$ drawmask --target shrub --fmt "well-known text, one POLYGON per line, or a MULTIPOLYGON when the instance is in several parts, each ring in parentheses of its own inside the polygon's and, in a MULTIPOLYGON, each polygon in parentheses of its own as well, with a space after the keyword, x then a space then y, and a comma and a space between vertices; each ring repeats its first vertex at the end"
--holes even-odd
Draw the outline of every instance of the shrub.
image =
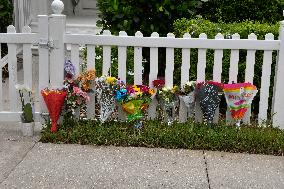
POLYGON ((200 14, 205 18, 211 21, 216 22, 227 22, 225 23, 234 22, 238 22, 246 20, 262 21, 275 23, 284 18, 282 12, 284 8, 284 0, 268 0, 270 1, 264 0, 209 0, 204 3, 201 10, 200 9, 200 14))
POLYGON ((262 154, 283 155, 284 151, 284 131, 279 129, 268 127, 269 128, 259 127, 242 127, 239 129, 222 125, 210 127, 204 125, 191 122, 183 123, 174 123, 173 125, 169 126, 158 121, 151 121, 145 122, 143 128, 139 130, 134 128, 133 123, 110 122, 102 124, 98 122, 90 121, 82 121, 78 123, 65 124, 58 127, 58 133, 50 133, 50 126, 47 126, 42 133, 41 142, 64 143, 102 145, 151 147, 174 148, 182 148, 194 150, 214 150, 232 152, 240 152, 262 154))
MULTIPOLYGON (((267 33, 273 33, 276 39, 279 34, 279 24, 259 23, 261 22, 246 21, 239 23, 231 23, 227 24, 223 23, 213 23, 207 20, 200 19, 196 19, 190 20, 184 18, 176 21, 173 24, 176 37, 181 37, 187 32, 191 34, 193 38, 197 38, 202 33, 206 33, 209 38, 214 38, 217 33, 221 33, 228 38, 235 33, 239 33, 242 39, 246 39, 250 33, 255 33, 259 39, 264 39, 267 33)), ((256 57, 254 83, 259 89, 261 80, 263 59, 263 51, 256 51, 256 57)), ((214 50, 207 50, 206 69, 206 80, 212 80, 213 78, 214 50)), ((227 83, 228 81, 230 61, 230 50, 224 50, 223 62, 222 67, 222 78, 223 82, 227 83)), ((246 58, 247 51, 243 50, 240 50, 239 69, 238 76, 239 82, 243 82, 245 78, 246 58)), ((196 80, 197 69, 198 55, 197 49, 191 49, 191 59, 190 80, 196 80)), ((175 65, 174 78, 175 83, 180 83, 181 56, 181 49, 176 49, 175 65)), ((276 52, 274 52, 273 57, 273 61, 271 79, 271 83, 270 96, 269 100, 271 103, 272 97, 272 88, 274 79, 274 70, 276 59, 276 52)), ((258 110, 259 92, 256 97, 252 106, 253 113, 256 115, 258 114, 258 110)), ((226 108, 226 104, 223 102, 223 114, 226 108)))
MULTIPOLYGON (((7 31, 7 26, 11 24, 12 24, 13 19, 12 14, 13 16, 13 8, 12 4, 10 0, 1 0, 0 7, 0 33, 6 33, 7 31)), ((0 44, 2 47, 2 52, 0 52, 1 57, 5 56, 7 53, 7 45, 5 44, 0 44)), ((8 75, 8 70, 7 65, 2 69, 3 71, 3 78, 6 78, 8 75)))
POLYGON ((149 36, 153 32, 157 32, 161 35, 166 35, 171 29, 172 24, 176 19, 184 17, 190 18, 196 15, 199 7, 200 9, 203 1, 199 0, 166 0, 162 1, 150 0, 98 0, 97 2, 99 10, 100 11, 99 16, 102 20, 97 23, 105 29, 108 29, 112 31, 112 33, 117 33, 120 31, 126 31, 129 35, 133 35, 137 31, 141 31, 145 36, 149 36))
POLYGON ((12 4, 10 0, 1 0, 0 9, 0 33, 6 33, 6 27, 12 23, 13 8, 12 4))

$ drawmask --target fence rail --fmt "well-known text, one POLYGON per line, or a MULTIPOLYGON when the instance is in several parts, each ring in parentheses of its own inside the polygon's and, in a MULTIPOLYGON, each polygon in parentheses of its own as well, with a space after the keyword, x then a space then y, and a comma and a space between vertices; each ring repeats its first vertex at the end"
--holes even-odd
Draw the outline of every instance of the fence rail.
MULTIPOLYGON (((224 54, 223 50, 227 49, 231 50, 230 56, 229 79, 230 83, 238 81, 238 67, 240 50, 247 50, 246 66, 245 73, 245 82, 249 82, 253 83, 256 55, 256 50, 264 50, 263 57, 259 109, 258 121, 261 123, 269 118, 267 115, 272 60, 272 52, 277 50, 279 55, 277 61, 272 114, 275 114, 273 118, 274 125, 284 127, 284 110, 282 96, 284 92, 284 88, 281 82, 284 78, 284 45, 282 36, 284 35, 284 22, 281 22, 280 35, 279 40, 274 40, 273 34, 267 34, 264 40, 258 40, 255 34, 250 34, 247 39, 240 39, 239 33, 232 35, 232 39, 224 39, 223 34, 217 34, 214 39, 208 39, 206 34, 200 34, 199 38, 192 38, 188 33, 184 34, 183 38, 175 38, 174 34, 170 33, 165 37, 159 37, 159 34, 155 32, 149 37, 143 37, 142 33, 138 32, 133 36, 128 36, 125 32, 121 31, 118 36, 114 36, 107 30, 101 35, 77 34, 69 34, 65 33, 65 15, 55 15, 48 16, 39 16, 39 34, 31 33, 30 27, 23 27, 23 33, 16 33, 14 26, 8 26, 8 34, 0 34, 0 43, 7 43, 9 52, 8 56, 9 74, 9 111, 13 114, 19 111, 19 107, 16 100, 18 98, 15 86, 18 82, 17 77, 17 47, 23 45, 23 57, 24 83, 28 86, 33 87, 34 82, 38 80, 38 91, 48 86, 54 87, 58 87, 62 86, 63 76, 63 66, 65 58, 65 44, 71 44, 71 59, 78 72, 80 65, 80 46, 84 44, 87 48, 87 69, 95 68, 96 60, 96 55, 95 48, 102 45, 103 51, 103 62, 102 73, 107 76, 111 67, 111 48, 115 45, 118 49, 118 77, 123 80, 126 80, 127 71, 126 67, 127 57, 127 47, 134 47, 134 84, 143 84, 143 64, 142 49, 146 47, 150 49, 150 60, 149 85, 152 86, 152 81, 158 78, 158 49, 162 47, 166 49, 165 76, 166 86, 170 87, 174 85, 173 75, 174 71, 175 51, 176 48, 181 49, 182 54, 181 71, 181 84, 184 84, 189 78, 189 71, 192 65, 191 56, 191 49, 198 49, 197 75, 196 81, 204 81, 206 74, 206 57, 208 48, 214 50, 213 80, 220 82, 222 79, 222 65, 224 54), (32 44, 39 45, 39 58, 38 62, 39 70, 39 79, 33 78, 32 62, 33 56, 31 52, 31 48, 32 44)), ((187 109, 183 103, 181 103, 179 113, 179 121, 185 121, 189 115, 187 115, 187 109)), ((149 109, 149 117, 154 119, 156 115, 155 108, 157 103, 155 99, 149 109)), ((91 118, 95 115, 93 111, 95 102, 93 97, 93 101, 88 108, 88 117, 91 118)), ((41 107, 38 112, 45 112, 46 108, 40 96, 39 96, 41 107)), ((0 85, 0 105, 4 103, 2 96, 4 89, 0 85)), ((196 114, 196 119, 201 120, 200 109, 197 105, 196 114)), ((250 122, 250 110, 246 116, 245 122, 250 122)), ((5 121, 5 117, 0 113, 0 121, 5 121)), ((216 122, 218 119, 218 113, 216 113, 216 122)), ((1 105, 0 110, 4 110, 1 105)))

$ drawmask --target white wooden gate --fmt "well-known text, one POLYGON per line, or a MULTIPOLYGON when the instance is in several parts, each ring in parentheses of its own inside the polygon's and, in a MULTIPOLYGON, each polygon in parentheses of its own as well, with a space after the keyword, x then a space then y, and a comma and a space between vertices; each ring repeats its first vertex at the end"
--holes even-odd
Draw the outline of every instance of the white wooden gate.
MULTIPOLYGON (((258 117, 259 123, 267 119, 267 115, 270 81, 272 58, 273 51, 278 51, 278 55, 274 88, 274 95, 272 107, 273 121, 274 125, 284 128, 284 98, 281 97, 284 93, 284 86, 282 83, 284 80, 284 21, 281 22, 280 32, 280 36, 279 40, 274 40, 273 34, 267 34, 264 40, 257 40, 256 34, 250 34, 247 39, 240 39, 239 34, 234 34, 231 39, 225 39, 222 34, 216 35, 215 39, 207 39, 206 34, 202 34, 197 38, 191 38, 190 34, 186 34, 181 38, 176 38, 173 34, 169 33, 167 37, 159 37, 159 34, 155 32, 149 37, 143 37, 142 33, 138 32, 133 36, 129 36, 124 32, 120 32, 118 36, 114 36, 108 31, 104 31, 103 35, 77 34, 67 34, 65 31, 65 15, 59 14, 54 14, 49 16, 43 15, 39 17, 39 34, 30 33, 30 27, 25 27, 22 33, 15 33, 14 26, 8 26, 8 34, 0 34, 0 43, 7 43, 9 48, 8 60, 9 70, 9 105, 8 109, 4 111, 3 107, 3 87, 1 82, 0 87, 0 121, 15 121, 19 120, 19 109, 15 87, 17 83, 17 50, 21 45, 23 49, 24 81, 25 84, 32 87, 36 80, 38 84, 37 91, 38 91, 48 86, 55 87, 61 87, 63 79, 63 68, 65 59, 66 45, 71 45, 71 60, 77 69, 79 68, 79 46, 84 44, 87 48, 87 65, 88 69, 95 67, 95 46, 103 46, 103 63, 102 74, 108 74, 111 67, 111 46, 118 46, 118 58, 119 78, 125 81, 127 72, 126 65, 126 55, 127 47, 134 47, 134 84, 142 84, 142 48, 146 47, 150 47, 150 63, 149 86, 157 78, 158 70, 158 48, 162 47, 166 49, 166 63, 165 74, 166 86, 170 87, 173 86, 174 57, 174 49, 178 48, 182 49, 181 83, 185 83, 189 79, 190 59, 190 49, 194 48, 198 48, 197 81, 205 81, 206 59, 206 53, 207 49, 211 49, 215 50, 214 57, 213 80, 221 82, 223 49, 231 49, 229 76, 229 82, 238 82, 238 73, 239 51, 241 49, 247 50, 247 58, 245 76, 245 81, 253 83, 254 74, 255 54, 256 50, 263 50, 264 54, 261 80, 259 114, 258 117), (33 73, 31 61, 33 57, 31 49, 31 45, 37 45, 39 58, 38 65, 39 74, 38 79, 32 77, 33 73)), ((37 112, 46 112, 46 108, 38 92, 37 92, 39 105, 37 112)), ((180 121, 184 121, 187 119, 186 108, 181 103, 180 112, 180 121)), ((152 105, 149 111, 149 117, 155 118, 155 105, 152 105)), ((2 58, 1 67, 5 64, 2 58)), ((59 7, 55 7, 60 14, 59 7)), ((249 113, 247 119, 249 122, 249 113)), ((90 107, 94 107, 93 103, 90 107)))

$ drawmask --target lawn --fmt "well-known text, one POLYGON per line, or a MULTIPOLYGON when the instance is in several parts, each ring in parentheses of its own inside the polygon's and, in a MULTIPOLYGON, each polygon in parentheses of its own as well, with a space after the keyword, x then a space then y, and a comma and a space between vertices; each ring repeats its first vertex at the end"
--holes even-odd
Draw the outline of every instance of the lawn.
POLYGON ((163 124, 159 121, 146 121, 141 129, 134 128, 133 123, 125 122, 109 122, 104 124, 94 121, 81 121, 79 122, 69 122, 58 126, 58 133, 50 133, 50 125, 46 125, 42 132, 41 142, 90 145, 103 145, 126 146, 157 148, 171 148, 175 149, 180 148, 194 150, 206 150, 247 153, 275 155, 283 155, 284 149, 284 131, 277 128, 269 127, 245 126, 238 128, 232 126, 218 125, 214 125, 210 127, 206 125, 195 123, 190 121, 186 123, 174 123, 171 125, 163 124))

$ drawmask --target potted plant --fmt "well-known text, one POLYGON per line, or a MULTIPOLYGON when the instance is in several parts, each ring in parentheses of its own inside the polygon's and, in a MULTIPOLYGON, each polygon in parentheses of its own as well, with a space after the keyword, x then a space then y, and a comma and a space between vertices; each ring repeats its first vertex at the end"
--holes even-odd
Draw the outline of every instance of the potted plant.
POLYGON ((21 131, 22 129, 23 136, 33 136, 34 130, 34 107, 33 94, 32 90, 22 85, 17 85, 16 88, 19 92, 19 94, 21 102, 22 109, 21 120, 21 131))

